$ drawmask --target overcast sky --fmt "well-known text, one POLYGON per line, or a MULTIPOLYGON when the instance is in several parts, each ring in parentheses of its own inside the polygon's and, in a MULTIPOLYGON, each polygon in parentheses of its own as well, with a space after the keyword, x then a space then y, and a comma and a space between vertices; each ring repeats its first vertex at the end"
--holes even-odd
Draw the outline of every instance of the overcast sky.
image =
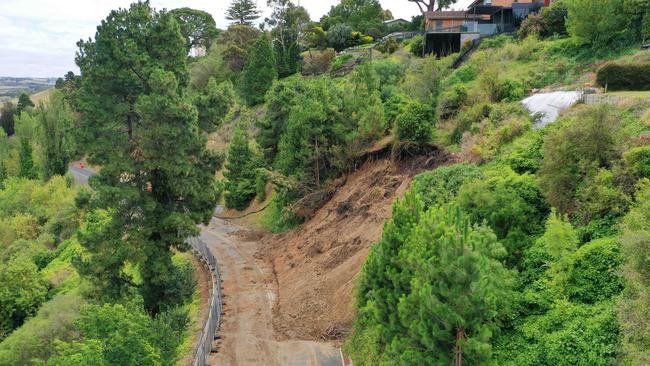
MULTIPOLYGON (((93 37, 97 26, 108 14, 113 9, 130 6, 131 0, 0 0, 0 76, 25 77, 58 77, 70 70, 79 72, 74 62, 76 43, 79 39, 93 37)), ((180 7, 189 7, 203 10, 212 14, 219 28, 226 28, 228 23, 223 16, 231 0, 151 0, 153 7, 172 9, 180 7)), ((419 14, 418 6, 405 0, 380 0, 383 8, 391 10, 395 18, 410 19, 411 16, 419 14)), ((313 19, 317 20, 340 0, 294 0, 307 9, 313 19)), ((266 16, 269 12, 266 6, 266 0, 257 0, 258 5, 265 10, 266 16)), ((459 0, 456 8, 466 7, 471 0, 459 0)))

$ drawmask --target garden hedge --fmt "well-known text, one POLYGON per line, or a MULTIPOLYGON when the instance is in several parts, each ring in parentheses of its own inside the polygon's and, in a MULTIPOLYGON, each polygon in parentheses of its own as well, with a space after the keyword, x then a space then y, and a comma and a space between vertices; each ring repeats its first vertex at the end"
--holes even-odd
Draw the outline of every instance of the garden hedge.
POLYGON ((612 91, 621 90, 650 90, 650 62, 643 62, 641 63, 607 63, 598 70, 596 81, 598 85, 612 91))

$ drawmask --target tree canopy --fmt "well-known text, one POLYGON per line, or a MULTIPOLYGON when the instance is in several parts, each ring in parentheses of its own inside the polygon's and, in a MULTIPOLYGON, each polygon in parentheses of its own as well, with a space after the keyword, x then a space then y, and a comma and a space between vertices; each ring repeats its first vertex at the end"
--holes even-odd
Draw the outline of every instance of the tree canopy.
POLYGON ((114 10, 99 26, 94 40, 80 41, 77 63, 81 71, 82 83, 80 106, 83 137, 90 162, 102 166, 100 173, 90 181, 94 189, 93 206, 99 209, 88 216, 89 222, 78 238, 89 254, 77 261, 78 271, 94 283, 100 295, 107 298, 120 297, 132 284, 132 278, 123 271, 127 263, 137 264, 143 281, 141 289, 146 308, 153 313, 180 301, 169 293, 172 277, 171 250, 187 248, 186 239, 197 232, 196 224, 207 221, 211 217, 218 192, 213 176, 220 163, 218 156, 206 150, 206 137, 198 118, 199 113, 185 92, 189 81, 186 65, 186 43, 172 14, 154 11, 146 2, 132 4, 129 9, 114 10))
POLYGON ((230 5, 226 12, 226 19, 231 21, 232 24, 243 25, 252 25, 254 21, 260 17, 261 13, 258 9, 256 4, 254 0, 232 0, 230 5))

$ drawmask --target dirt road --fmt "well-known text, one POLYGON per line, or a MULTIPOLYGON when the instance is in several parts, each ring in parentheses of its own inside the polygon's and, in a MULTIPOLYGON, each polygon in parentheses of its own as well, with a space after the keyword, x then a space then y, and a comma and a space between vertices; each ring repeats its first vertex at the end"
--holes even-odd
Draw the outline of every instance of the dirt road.
POLYGON ((232 234, 242 229, 235 225, 215 218, 208 227, 203 228, 201 237, 219 260, 223 282, 224 306, 224 315, 219 334, 222 338, 217 343, 218 353, 212 355, 211 364, 221 366, 260 365, 316 366, 341 366, 342 361, 339 349, 327 343, 308 341, 278 341, 272 323, 272 308, 275 302, 277 291, 273 277, 264 261, 258 260, 254 256, 257 251, 257 243, 244 241, 232 234))

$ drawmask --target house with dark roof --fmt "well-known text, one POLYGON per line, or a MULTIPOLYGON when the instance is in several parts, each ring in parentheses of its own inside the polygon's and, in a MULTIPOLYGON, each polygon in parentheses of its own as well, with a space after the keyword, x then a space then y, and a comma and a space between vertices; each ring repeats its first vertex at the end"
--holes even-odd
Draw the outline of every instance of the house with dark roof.
POLYGON ((463 44, 480 38, 503 33, 513 32, 521 22, 525 18, 530 14, 536 12, 543 6, 548 6, 549 1, 539 0, 475 0, 466 11, 446 11, 426 12, 425 17, 425 54, 435 53, 439 58, 460 51, 463 44))

